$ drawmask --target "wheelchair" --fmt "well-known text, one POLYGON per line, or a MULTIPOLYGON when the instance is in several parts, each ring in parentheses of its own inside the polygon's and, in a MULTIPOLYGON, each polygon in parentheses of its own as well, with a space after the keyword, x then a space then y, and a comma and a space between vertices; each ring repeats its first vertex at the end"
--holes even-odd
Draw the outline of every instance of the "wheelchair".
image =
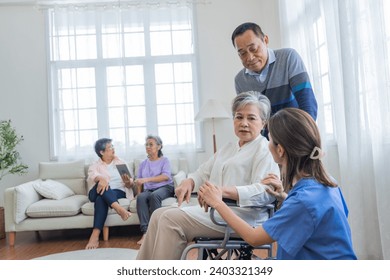
MULTIPOLYGON (((215 219, 215 208, 210 208, 210 218, 216 225, 225 226, 225 231, 223 239, 221 238, 217 238, 197 237, 194 239, 192 244, 188 245, 182 253, 181 260, 186 260, 189 252, 194 249, 198 249, 198 253, 197 260, 238 260, 269 259, 276 259, 274 255, 274 243, 256 246, 252 246, 240 238, 232 237, 233 230, 228 226, 226 222, 220 222, 215 219)), ((270 219, 274 214, 275 208, 275 204, 269 204, 262 207, 254 207, 252 208, 262 209, 266 208, 270 219)), ((231 201, 225 202, 232 207, 239 207, 231 201)))

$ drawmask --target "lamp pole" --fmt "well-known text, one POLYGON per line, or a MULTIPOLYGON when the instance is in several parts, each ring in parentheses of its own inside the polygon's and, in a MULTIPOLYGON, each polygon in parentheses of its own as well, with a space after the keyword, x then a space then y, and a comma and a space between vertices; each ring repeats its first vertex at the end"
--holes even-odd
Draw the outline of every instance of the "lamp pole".
POLYGON ((212 118, 213 132, 213 143, 214 155, 216 152, 216 138, 215 131, 214 118, 212 118))
POLYGON ((216 153, 217 149, 216 140, 215 123, 215 119, 225 119, 230 118, 230 114, 226 110, 216 99, 209 99, 201 108, 195 117, 195 120, 198 121, 207 119, 211 119, 213 128, 212 127, 213 139, 213 148, 214 154, 216 153))

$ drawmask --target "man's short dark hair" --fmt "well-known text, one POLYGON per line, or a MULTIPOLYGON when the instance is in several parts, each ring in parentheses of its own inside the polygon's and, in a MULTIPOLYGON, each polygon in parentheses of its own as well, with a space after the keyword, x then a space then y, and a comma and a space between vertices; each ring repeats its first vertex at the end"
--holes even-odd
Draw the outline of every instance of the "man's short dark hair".
POLYGON ((263 39, 265 35, 262 30, 260 26, 255 23, 250 22, 246 22, 238 26, 233 32, 231 38, 233 45, 235 48, 235 43, 234 41, 237 36, 241 35, 248 30, 252 30, 256 36, 263 40, 263 39))

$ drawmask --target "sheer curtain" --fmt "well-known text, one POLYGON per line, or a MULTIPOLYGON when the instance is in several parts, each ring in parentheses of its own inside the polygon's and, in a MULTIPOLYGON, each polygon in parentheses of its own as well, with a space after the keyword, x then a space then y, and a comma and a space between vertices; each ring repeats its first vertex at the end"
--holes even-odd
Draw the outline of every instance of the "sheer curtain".
POLYGON ((100 0, 61 1, 38 1, 39 7, 47 12, 47 20, 51 99, 51 135, 52 157, 59 160, 82 158, 90 161, 96 158, 93 149, 93 143, 99 138, 108 137, 113 139, 117 154, 124 159, 145 158, 144 140, 148 134, 160 135, 164 143, 163 153, 170 158, 187 158, 190 163, 194 161, 196 149, 194 114, 194 107, 197 103, 196 52, 194 38, 193 7, 200 1, 130 1, 100 0))
POLYGON ((323 144, 328 156, 324 163, 338 180, 345 196, 350 210, 349 217, 355 251, 359 259, 390 259, 390 220, 387 215, 390 211, 390 183, 387 176, 390 172, 390 166, 387 161, 390 154, 390 5, 387 0, 299 0, 295 1, 279 0, 283 47, 294 47, 302 56, 311 75, 319 106, 319 116, 317 121, 323 137, 323 144))

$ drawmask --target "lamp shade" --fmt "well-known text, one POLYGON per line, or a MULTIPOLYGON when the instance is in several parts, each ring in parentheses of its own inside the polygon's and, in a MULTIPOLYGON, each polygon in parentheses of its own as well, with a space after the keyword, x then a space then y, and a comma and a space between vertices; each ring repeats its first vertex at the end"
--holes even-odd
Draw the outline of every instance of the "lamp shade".
POLYGON ((222 104, 215 99, 209 99, 201 108, 195 117, 195 121, 199 121, 207 119, 216 119, 218 118, 223 119, 230 118, 232 117, 231 113, 228 112, 222 104))

